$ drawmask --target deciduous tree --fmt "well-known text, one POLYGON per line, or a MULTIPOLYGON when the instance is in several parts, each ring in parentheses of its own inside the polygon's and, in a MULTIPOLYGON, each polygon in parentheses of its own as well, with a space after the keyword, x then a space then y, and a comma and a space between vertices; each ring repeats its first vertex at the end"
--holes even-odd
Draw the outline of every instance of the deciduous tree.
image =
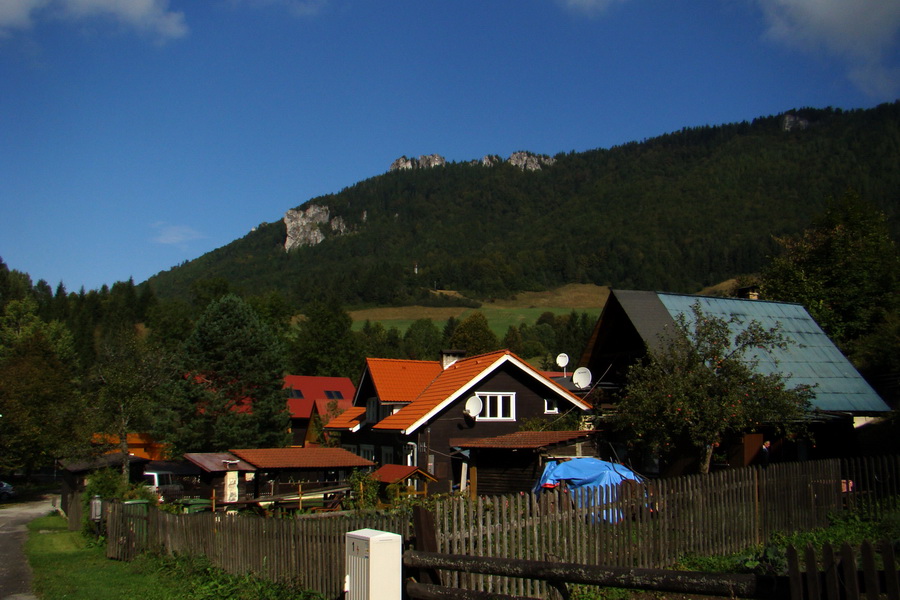
POLYGON ((763 273, 762 292, 766 298, 801 303, 836 343, 846 351, 851 349, 856 340, 877 330, 889 315, 895 314, 900 303, 900 258, 890 232, 885 215, 863 201, 852 191, 830 203, 824 214, 802 233, 796 236, 776 238, 783 251, 771 261, 763 273))
POLYGON ((490 328, 487 319, 483 313, 476 311, 461 321, 454 330, 449 342, 452 348, 464 350, 469 357, 498 349, 499 342, 496 336, 490 328))
POLYGON ((746 324, 736 317, 725 319, 705 314, 699 304, 694 304, 690 315, 679 315, 675 330, 665 333, 661 350, 649 352, 646 359, 630 367, 614 420, 617 428, 630 434, 635 443, 660 454, 691 449, 701 455, 700 472, 708 472, 713 447, 727 434, 746 432, 764 425, 786 430, 802 428, 800 424, 807 412, 814 391, 807 387, 787 388, 784 375, 776 372, 765 374, 758 370, 759 355, 789 343, 778 328, 767 329, 754 320, 746 324))

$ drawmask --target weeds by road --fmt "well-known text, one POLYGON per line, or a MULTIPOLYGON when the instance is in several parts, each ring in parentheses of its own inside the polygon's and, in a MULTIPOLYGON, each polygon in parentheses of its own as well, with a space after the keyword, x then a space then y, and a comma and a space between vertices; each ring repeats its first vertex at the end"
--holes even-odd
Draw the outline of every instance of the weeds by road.
POLYGON ((144 556, 129 564, 107 559, 103 545, 90 541, 79 532, 68 531, 66 521, 60 516, 40 517, 29 524, 30 532, 26 551, 33 570, 33 590, 43 600, 130 600, 137 598, 148 600, 314 600, 319 596, 294 590, 250 577, 235 577, 213 568, 204 560, 172 559, 144 556))

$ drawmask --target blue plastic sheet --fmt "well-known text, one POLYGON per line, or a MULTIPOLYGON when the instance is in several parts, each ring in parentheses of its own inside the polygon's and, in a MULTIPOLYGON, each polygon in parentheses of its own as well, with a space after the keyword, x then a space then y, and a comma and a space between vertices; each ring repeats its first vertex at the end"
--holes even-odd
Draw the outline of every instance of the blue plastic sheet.
MULTIPOLYGON (((565 482, 567 489, 574 490, 599 487, 605 488, 603 496, 612 501, 617 500, 619 484, 626 480, 631 480, 641 483, 644 479, 623 465, 612 463, 594 458, 584 457, 561 461, 552 461, 547 463, 543 473, 533 490, 538 496, 543 489, 551 489, 557 487, 561 482, 565 482)), ((620 510, 603 510, 602 519, 611 522, 617 522, 624 518, 620 510)), ((572 495, 580 508, 586 495, 577 493, 572 495)))

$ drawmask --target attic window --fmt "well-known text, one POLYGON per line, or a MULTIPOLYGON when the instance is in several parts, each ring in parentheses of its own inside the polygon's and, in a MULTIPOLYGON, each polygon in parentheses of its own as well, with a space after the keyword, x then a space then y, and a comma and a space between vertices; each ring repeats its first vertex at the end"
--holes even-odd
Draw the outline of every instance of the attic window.
POLYGON ((516 416, 515 405, 515 393, 477 393, 478 397, 482 400, 483 406, 482 411, 477 418, 479 420, 510 421, 515 421, 516 416))
POLYGON ((544 399, 544 414, 559 414, 559 409, 558 400, 554 399, 544 399))
POLYGON ((328 399, 343 399, 343 396, 341 391, 334 391, 326 390, 325 392, 327 400, 328 399))
POLYGON ((302 390, 291 388, 290 393, 290 398, 302 399, 304 397, 302 391, 302 390))

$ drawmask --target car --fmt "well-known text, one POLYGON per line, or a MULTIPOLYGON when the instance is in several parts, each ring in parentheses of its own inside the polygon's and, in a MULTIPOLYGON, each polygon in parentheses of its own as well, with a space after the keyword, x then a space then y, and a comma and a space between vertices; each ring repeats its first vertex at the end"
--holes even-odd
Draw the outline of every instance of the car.
POLYGON ((183 497, 184 493, 184 486, 178 481, 173 473, 166 471, 146 471, 144 474, 144 485, 160 497, 160 502, 167 501, 171 501, 183 497))
POLYGON ((14 488, 11 484, 1 481, 0 482, 0 500, 7 500, 16 496, 16 493, 14 488))

